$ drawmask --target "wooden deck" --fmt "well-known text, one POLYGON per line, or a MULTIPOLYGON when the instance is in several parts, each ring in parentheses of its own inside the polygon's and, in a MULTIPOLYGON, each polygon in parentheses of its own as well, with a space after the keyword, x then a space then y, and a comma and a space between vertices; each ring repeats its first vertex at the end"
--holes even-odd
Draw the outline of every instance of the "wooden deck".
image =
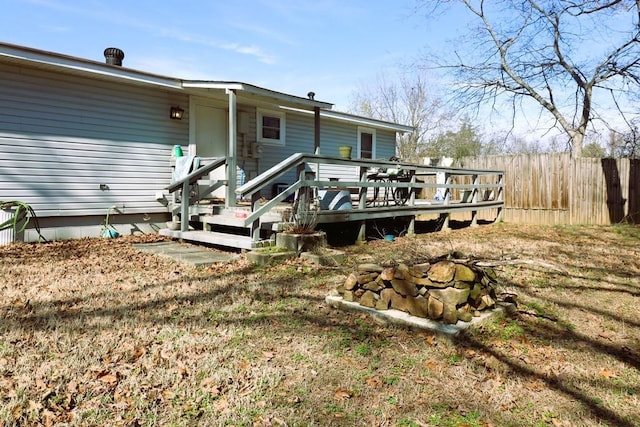
MULTIPOLYGON (((359 228, 358 239, 365 240, 367 221, 401 218, 409 218, 408 232, 413 234, 416 217, 432 215, 442 218, 443 228, 447 228, 450 216, 459 213, 469 213, 472 225, 477 223, 479 212, 493 209, 498 220, 503 206, 503 171, 495 171, 434 167, 398 162, 362 159, 351 160, 326 156, 295 154, 236 189, 238 197, 246 201, 231 208, 209 207, 201 204, 202 194, 195 195, 190 186, 195 185, 202 176, 214 169, 225 165, 224 161, 217 159, 169 187, 169 191, 190 194, 190 198, 180 199, 172 208, 173 218, 189 218, 189 222, 181 222, 181 230, 160 230, 161 234, 175 238, 217 245, 246 249, 258 246, 280 228, 276 224, 283 222, 286 210, 302 209, 308 212, 312 210, 317 224, 327 224, 348 222, 359 228), (328 165, 354 169, 354 179, 338 182, 333 179, 323 179, 321 170, 328 165), (291 170, 295 170, 298 179, 267 201, 262 195, 291 170), (323 209, 317 209, 321 192, 342 197, 338 205, 323 209), (382 180, 373 170, 397 170, 396 175, 385 174, 382 180), (293 205, 284 201, 294 195, 297 201, 293 205)), ((208 188, 217 188, 221 186, 214 183, 208 188)))

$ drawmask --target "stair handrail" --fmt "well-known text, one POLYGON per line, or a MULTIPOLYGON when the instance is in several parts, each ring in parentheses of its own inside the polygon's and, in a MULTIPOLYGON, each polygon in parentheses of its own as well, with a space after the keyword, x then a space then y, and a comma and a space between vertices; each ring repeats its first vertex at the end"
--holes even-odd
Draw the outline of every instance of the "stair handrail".
MULTIPOLYGON (((180 204, 181 226, 181 232, 188 232, 189 222, 188 218, 189 214, 189 205, 196 202, 202 197, 207 194, 199 194, 192 198, 189 195, 189 186, 197 182, 201 177, 226 163, 226 157, 222 157, 218 158, 214 158, 211 162, 201 167, 190 173, 185 177, 166 187, 170 194, 181 188, 182 190, 182 195, 180 204)), ((213 186, 208 187, 211 189, 216 188, 213 186)))
POLYGON ((221 157, 217 158, 214 158, 212 162, 200 167, 187 175, 183 178, 177 181, 164 188, 170 193, 174 192, 178 190, 183 186, 185 182, 189 185, 191 185, 198 181, 202 176, 221 166, 226 163, 226 157, 221 157))

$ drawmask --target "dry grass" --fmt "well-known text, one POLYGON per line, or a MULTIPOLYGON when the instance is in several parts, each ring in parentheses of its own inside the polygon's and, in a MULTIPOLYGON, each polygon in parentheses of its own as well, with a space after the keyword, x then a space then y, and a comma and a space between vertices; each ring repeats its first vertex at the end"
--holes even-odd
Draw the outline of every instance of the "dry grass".
POLYGON ((344 269, 314 267, 299 260, 272 267, 253 267, 242 260, 209 269, 199 269, 134 250, 130 243, 155 237, 84 240, 35 245, 13 245, 0 248, 0 425, 199 425, 270 426, 274 425, 503 426, 550 426, 640 425, 640 227, 537 227, 498 225, 401 238, 394 242, 378 241, 348 249, 349 259, 344 269), (512 318, 495 321, 452 342, 429 334, 381 327, 365 316, 333 310, 324 305, 324 299, 357 263, 390 259, 414 260, 444 253, 453 249, 487 258, 514 257, 537 261, 533 264, 509 265, 497 269, 504 289, 518 293, 520 314, 512 318))

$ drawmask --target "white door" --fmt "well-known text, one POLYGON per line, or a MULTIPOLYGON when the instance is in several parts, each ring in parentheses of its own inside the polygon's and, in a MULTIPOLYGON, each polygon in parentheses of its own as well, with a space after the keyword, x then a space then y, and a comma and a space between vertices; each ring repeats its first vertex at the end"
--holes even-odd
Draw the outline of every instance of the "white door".
MULTIPOLYGON (((227 113, 225 109, 197 103, 195 105, 195 121, 196 155, 200 157, 227 157, 227 142, 228 138, 227 121, 227 113)), ((210 176, 212 180, 222 180, 226 179, 224 166, 212 171, 210 176)), ((225 198, 225 187, 222 187, 211 194, 214 197, 225 198)))

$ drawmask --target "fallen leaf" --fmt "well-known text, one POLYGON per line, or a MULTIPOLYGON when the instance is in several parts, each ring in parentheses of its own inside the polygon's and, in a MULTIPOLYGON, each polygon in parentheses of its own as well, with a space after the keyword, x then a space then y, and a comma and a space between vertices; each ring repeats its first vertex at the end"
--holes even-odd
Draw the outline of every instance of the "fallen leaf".
POLYGON ((367 384, 373 387, 376 387, 380 385, 380 382, 374 377, 367 377, 365 380, 367 384))
POLYGON ((221 389, 217 384, 216 380, 214 378, 208 377, 202 380, 200 384, 200 388, 204 391, 209 393, 214 396, 220 395, 221 389))
POLYGON ((117 384, 118 380, 117 376, 112 374, 103 374, 105 375, 101 375, 98 379, 102 382, 112 385, 113 385, 117 384))
POLYGON ((17 420, 21 418, 23 411, 23 407, 20 405, 16 405, 11 411, 12 416, 14 420, 17 420))
POLYGON ((276 355, 272 352, 265 352, 267 351, 263 352, 263 355, 266 360, 267 361, 268 361, 272 360, 275 356, 276 355))
POLYGON ((430 370, 434 370, 438 367, 437 363, 431 360, 425 360, 425 362, 423 363, 425 367, 429 368, 430 370))
POLYGON ((221 412, 223 412, 227 410, 229 406, 229 402, 226 398, 222 398, 218 400, 213 404, 213 405, 216 411, 221 412))
POLYGON ((617 377, 617 376, 614 371, 604 368, 599 371, 598 375, 601 377, 608 379, 617 377))
POLYGON ((334 396, 336 399, 341 400, 345 400, 350 398, 354 395, 351 391, 340 388, 335 391, 334 396))

